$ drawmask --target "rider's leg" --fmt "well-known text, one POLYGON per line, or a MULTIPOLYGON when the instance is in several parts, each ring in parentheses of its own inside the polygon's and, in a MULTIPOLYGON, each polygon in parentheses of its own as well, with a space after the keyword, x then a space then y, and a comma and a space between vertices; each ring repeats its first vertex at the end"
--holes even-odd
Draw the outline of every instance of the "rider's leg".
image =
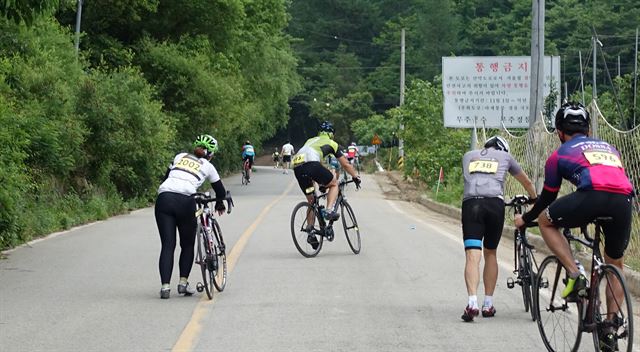
POLYGON ((579 274, 579 270, 575 262, 568 242, 565 237, 561 234, 559 230, 549 219, 546 211, 543 211, 538 217, 539 227, 543 238, 546 244, 557 257, 571 275, 571 276, 575 277, 579 274))
POLYGON ((484 262, 483 278, 485 295, 489 296, 493 296, 497 282, 498 270, 497 258, 496 254, 497 250, 484 248, 483 251, 485 263, 484 262))
MULTIPOLYGON (((308 227, 309 225, 313 226, 315 222, 315 215, 311 208, 307 215, 307 223, 308 227)), ((307 200, 310 204, 314 204, 314 198, 313 194, 307 194, 305 195, 307 200)))
MULTIPOLYGON (((621 285, 617 279, 612 276, 607 278, 607 279, 612 286, 608 286, 606 291, 607 309, 608 314, 607 319, 612 319, 615 315, 615 314, 622 305, 624 301, 624 292, 621 285)), ((605 252, 604 259, 607 264, 611 264, 615 266, 623 273, 624 264, 624 257, 616 259, 611 258, 605 252)))
POLYGON ((328 211, 332 211, 334 210, 335 202, 337 198, 339 190, 337 180, 335 176, 333 176, 332 181, 328 184, 324 186, 326 186, 328 190, 327 201, 327 209, 328 211))
POLYGON ((464 276, 467 289, 468 295, 471 301, 471 297, 475 297, 476 299, 474 302, 469 302, 472 307, 470 308, 477 308, 477 290, 479 284, 479 280, 480 274, 479 268, 481 256, 481 250, 477 249, 465 249, 465 255, 466 259, 464 272, 464 276))

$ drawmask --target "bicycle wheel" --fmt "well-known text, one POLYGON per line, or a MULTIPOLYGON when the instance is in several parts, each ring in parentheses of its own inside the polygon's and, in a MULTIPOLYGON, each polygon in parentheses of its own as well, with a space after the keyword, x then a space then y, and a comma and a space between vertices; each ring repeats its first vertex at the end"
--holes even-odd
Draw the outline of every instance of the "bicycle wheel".
POLYGON ((321 235, 321 231, 319 225, 318 215, 316 210, 312 205, 307 202, 302 202, 297 204, 292 213, 291 220, 291 232, 294 243, 297 249, 303 256, 308 258, 316 256, 320 251, 322 247, 324 236, 321 235))
POLYGON ((555 256, 549 256, 542 263, 537 276, 534 294, 534 308, 536 309, 539 332, 548 351, 552 352, 569 351, 577 351, 581 338, 581 331, 580 314, 582 307, 582 302, 568 302, 560 296, 565 286, 564 282, 568 274, 565 268, 555 256))
POLYGON ((530 312, 533 321, 535 321, 536 314, 533 309, 532 292, 532 280, 531 259, 529 250, 525 246, 521 241, 517 249, 518 253, 518 268, 522 293, 525 312, 530 312))
POLYGON ((200 265, 201 269, 203 283, 202 284, 209 299, 213 299, 213 290, 211 277, 208 270, 208 266, 207 253, 206 249, 208 245, 207 244, 206 234, 203 228, 199 227, 197 238, 197 244, 196 263, 200 265))
POLYGON ((227 269, 226 250, 221 231, 220 227, 217 221, 213 218, 213 258, 214 264, 213 268, 215 269, 213 283, 215 287, 219 292, 223 291, 226 285, 227 277, 227 269))
POLYGON ((242 185, 247 185, 247 183, 246 170, 243 169, 241 177, 242 177, 241 182, 242 185))
POLYGON ((355 215, 351 207, 347 202, 343 200, 341 204, 341 215, 343 227, 348 243, 350 247, 354 254, 358 254, 361 249, 361 241, 359 229, 355 215))
POLYGON ((631 352, 633 348, 633 314, 632 305, 629 293, 623 278, 618 268, 612 265, 601 265, 596 291, 596 295, 592 303, 595 305, 594 314, 594 321, 597 325, 592 334, 596 351, 601 351, 606 352, 610 351, 631 352), (619 292, 614 296, 613 291, 619 292))

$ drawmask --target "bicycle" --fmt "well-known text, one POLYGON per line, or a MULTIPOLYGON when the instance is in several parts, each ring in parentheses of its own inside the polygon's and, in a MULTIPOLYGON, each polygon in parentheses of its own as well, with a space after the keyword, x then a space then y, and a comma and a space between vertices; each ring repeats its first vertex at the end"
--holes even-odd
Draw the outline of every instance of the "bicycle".
MULTIPOLYGON (((533 285, 536 277, 536 272, 539 268, 533 254, 535 247, 529 243, 526 234, 526 228, 516 228, 514 231, 514 267, 513 274, 517 274, 515 278, 507 278, 507 287, 512 290, 516 284, 521 286, 525 312, 529 312, 533 321, 536 321, 536 315, 533 303, 532 294, 533 285)), ((522 214, 524 205, 530 203, 529 197, 522 195, 516 195, 511 201, 505 204, 505 207, 512 207, 515 214, 522 214)), ((537 222, 528 223, 526 227, 533 227, 538 225, 537 222)))
MULTIPOLYGON (((324 206, 320 205, 320 200, 328 195, 327 191, 320 194, 314 193, 313 204, 306 201, 300 203, 295 206, 291 216, 291 232, 294 244, 298 251, 305 257, 309 258, 314 257, 320 252, 325 239, 330 242, 334 240, 333 220, 326 222, 323 215, 325 211, 324 206)), ((334 208, 335 211, 339 205, 341 214, 342 224, 349 246, 354 254, 360 253, 361 247, 361 241, 359 229, 354 212, 347 200, 344 194, 344 189, 347 184, 354 182, 353 180, 347 181, 343 179, 338 185, 339 189, 338 196, 334 208)))
POLYGON ((248 185, 250 182, 250 176, 249 172, 251 167, 250 168, 250 164, 248 160, 244 160, 243 164, 242 177, 242 185, 248 185))
POLYGON ((195 263, 201 267, 203 281, 197 283, 196 288, 199 293, 205 290, 209 299, 213 299, 214 287, 219 292, 223 291, 226 285, 227 279, 227 272, 226 249, 224 241, 220 227, 214 215, 215 211, 208 205, 219 200, 225 200, 227 204, 227 214, 229 214, 234 204, 228 190, 225 199, 211 198, 209 192, 203 193, 196 193, 193 195, 196 201, 197 207, 195 215, 198 219, 197 236, 197 249, 195 263))
POLYGON ((564 229, 563 234, 569 242, 578 242, 592 249, 591 270, 586 289, 580 291, 578 299, 561 299, 562 284, 567 282, 568 272, 555 255, 549 256, 541 263, 536 285, 537 289, 534 295, 534 303, 537 308, 539 332, 548 351, 576 351, 580 344, 583 332, 592 334, 595 351, 622 351, 631 352, 633 348, 633 310, 629 292, 619 269, 611 264, 605 264, 600 251, 602 224, 608 222, 611 218, 599 217, 592 222, 595 226, 595 235, 592 239, 587 232, 586 226, 581 228, 584 239, 572 235, 569 229, 564 229), (613 290, 622 291, 623 301, 618 301, 613 294, 613 290), (609 342, 605 343, 600 340, 605 336, 609 337, 609 342))

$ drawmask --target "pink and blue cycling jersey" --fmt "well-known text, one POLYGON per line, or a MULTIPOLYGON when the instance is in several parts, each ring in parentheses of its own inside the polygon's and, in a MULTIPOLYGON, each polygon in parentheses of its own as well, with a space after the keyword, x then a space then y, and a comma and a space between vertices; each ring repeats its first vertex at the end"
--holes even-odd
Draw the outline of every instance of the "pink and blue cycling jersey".
POLYGON ((560 146, 547 160, 545 167, 545 178, 544 189, 551 192, 558 192, 563 178, 568 180, 580 190, 592 190, 629 195, 633 194, 633 188, 624 170, 618 150, 606 142, 582 135, 578 135, 560 146))

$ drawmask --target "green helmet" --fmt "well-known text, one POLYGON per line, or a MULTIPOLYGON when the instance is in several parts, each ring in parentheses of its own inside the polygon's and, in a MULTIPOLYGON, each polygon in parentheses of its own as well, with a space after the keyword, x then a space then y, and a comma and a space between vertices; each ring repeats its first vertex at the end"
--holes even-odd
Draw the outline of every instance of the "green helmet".
POLYGON ((213 154, 218 151, 218 144, 216 139, 210 135, 206 134, 204 134, 197 137, 193 144, 194 148, 197 147, 201 147, 206 150, 207 150, 207 156, 211 156, 213 154))

